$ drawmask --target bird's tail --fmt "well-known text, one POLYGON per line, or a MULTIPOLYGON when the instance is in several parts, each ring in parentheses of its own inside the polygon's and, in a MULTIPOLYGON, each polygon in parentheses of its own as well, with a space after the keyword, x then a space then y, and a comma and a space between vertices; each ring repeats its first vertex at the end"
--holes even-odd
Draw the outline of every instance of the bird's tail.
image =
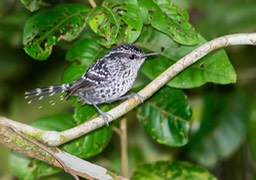
POLYGON ((33 102, 41 100, 47 97, 52 96, 58 93, 62 93, 66 92, 71 89, 72 84, 70 83, 66 84, 64 84, 52 86, 41 88, 37 88, 33 90, 25 92, 25 98, 27 99, 31 99, 31 100, 27 103, 29 104, 33 103, 33 102), (32 100, 31 98, 33 98, 32 100))

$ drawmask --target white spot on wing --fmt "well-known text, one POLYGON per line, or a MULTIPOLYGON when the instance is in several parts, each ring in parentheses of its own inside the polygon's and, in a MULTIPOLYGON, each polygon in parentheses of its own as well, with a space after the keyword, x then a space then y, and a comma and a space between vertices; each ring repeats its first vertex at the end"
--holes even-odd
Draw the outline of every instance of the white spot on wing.
POLYGON ((38 88, 36 90, 36 93, 37 91, 36 95, 40 95, 42 93, 42 89, 38 88))
POLYGON ((49 88, 49 92, 52 92, 54 88, 55 87, 51 86, 49 88))
POLYGON ((50 96, 52 96, 56 94, 56 92, 54 92, 49 95, 50 96))

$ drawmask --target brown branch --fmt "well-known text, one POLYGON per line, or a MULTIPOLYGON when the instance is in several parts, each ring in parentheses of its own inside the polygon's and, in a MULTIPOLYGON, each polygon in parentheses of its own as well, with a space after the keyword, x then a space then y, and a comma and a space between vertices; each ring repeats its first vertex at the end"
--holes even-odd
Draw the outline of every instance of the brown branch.
POLYGON ((69 167, 67 167, 65 163, 57 156, 55 154, 51 149, 47 147, 24 135, 14 127, 8 127, 14 131, 12 132, 14 132, 22 138, 33 144, 37 146, 52 156, 59 164, 64 170, 66 172, 70 174, 74 177, 75 180, 79 180, 79 179, 75 173, 73 172, 72 171, 69 167))
POLYGON ((128 177, 128 153, 127 149, 128 151, 127 142, 127 121, 126 117, 124 117, 121 119, 120 126, 120 133, 121 131, 120 135, 121 149, 121 154, 122 170, 122 175, 126 177, 128 177))
POLYGON ((94 0, 89 0, 90 5, 94 8, 98 7, 97 6, 94 0))
MULTIPOLYGON (((4 125, 0 123, 0 144, 11 149, 36 159, 41 160, 49 164, 62 168, 65 167, 68 172, 79 176, 88 179, 126 179, 126 178, 119 176, 112 172, 104 168, 83 160, 79 158, 69 154, 55 147, 48 147, 35 141, 21 133, 17 127, 12 127, 4 125)), ((0 121, 1 123, 1 118, 0 121)))

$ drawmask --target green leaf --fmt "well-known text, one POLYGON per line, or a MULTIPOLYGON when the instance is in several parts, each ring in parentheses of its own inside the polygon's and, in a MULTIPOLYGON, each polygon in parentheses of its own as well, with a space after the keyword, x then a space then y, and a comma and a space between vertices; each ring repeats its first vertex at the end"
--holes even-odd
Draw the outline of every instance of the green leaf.
POLYGON ((105 38, 102 40, 102 44, 106 45, 110 45, 116 43, 116 37, 117 37, 120 24, 120 23, 115 15, 107 8, 103 6, 98 6, 98 7, 94 9, 94 10, 89 17, 88 22, 88 23, 93 31, 97 34, 105 38))
POLYGON ((85 71, 88 67, 88 66, 83 64, 79 64, 75 62, 71 64, 65 71, 63 75, 63 78, 62 82, 64 83, 68 83, 78 80, 83 75, 85 71))
POLYGON ((21 0, 21 1, 25 6, 26 8, 32 12, 37 10, 41 7, 39 6, 51 6, 47 3, 43 2, 43 0, 21 0))
POLYGON ((206 170, 201 167, 192 164, 187 162, 171 161, 173 162, 164 161, 160 161, 155 163, 143 165, 138 168, 135 172, 132 179, 137 180, 163 180, 167 179, 176 180, 216 180, 216 178, 206 170))
POLYGON ((89 11, 89 8, 85 6, 77 4, 61 4, 56 6, 49 10, 40 12, 31 17, 27 22, 24 29, 23 38, 24 50, 32 57, 38 60, 44 60, 48 58, 51 53, 53 47, 58 41, 62 40, 70 41, 76 38, 80 33, 86 25, 85 21, 87 15, 89 11))
POLYGON ((150 135, 154 139, 158 142, 170 146, 181 146, 187 143, 188 140, 189 120, 192 114, 191 108, 188 105, 184 95, 181 90, 172 89, 166 86, 165 86, 139 108, 137 115, 139 119, 143 124, 146 130, 150 135))
POLYGON ((98 59, 105 54, 105 49, 104 47, 100 45, 99 40, 95 37, 96 38, 89 39, 85 39, 78 43, 74 45, 69 49, 67 53, 66 58, 69 61, 73 61, 77 60, 78 61, 82 64, 86 65, 88 67, 96 60, 98 59))
POLYGON ((91 39, 85 39, 78 43, 77 43, 71 47, 68 51, 66 56, 66 60, 71 61, 76 61, 70 65, 65 71, 64 75, 63 76, 63 82, 65 83, 72 82, 80 78, 86 71, 93 62, 100 58, 105 54, 106 54, 106 49, 101 46, 98 39, 95 38, 91 39))
POLYGON ((118 43, 122 43, 126 42, 131 43, 135 41, 139 36, 141 32, 143 26, 143 22, 139 9, 138 4, 136 0, 121 0, 117 2, 118 1, 112 0, 108 0, 104 1, 103 5, 109 8, 111 8, 112 12, 117 16, 121 24, 120 28, 120 32, 118 36, 119 40, 118 43))
POLYGON ((73 119, 72 114, 62 113, 63 114, 59 114, 43 117, 31 123, 33 124, 30 124, 34 127, 36 127, 44 130, 48 130, 63 131, 71 128, 75 126, 76 124, 73 119))
POLYGON ((190 23, 188 21, 188 16, 183 9, 180 8, 169 1, 160 0, 156 0, 155 2, 152 0, 140 0, 139 3, 140 8, 143 19, 145 24, 150 24, 156 29, 166 34, 171 37, 177 42, 181 44, 188 45, 193 45, 197 43, 198 43, 198 37, 197 33, 190 23))
POLYGON ((253 102, 250 109, 251 110, 250 113, 249 121, 247 126, 248 130, 248 138, 251 150, 252 150, 252 154, 255 160, 256 158, 256 130, 255 132, 256 128, 256 101, 255 97, 254 97, 251 102, 253 102))
POLYGON ((108 144, 110 141, 112 137, 112 130, 111 128, 103 127, 104 128, 100 128, 95 131, 77 139, 64 145, 63 145, 61 149, 70 153, 81 158, 87 158, 92 157, 102 152, 108 144))
POLYGON ((217 91, 207 93, 205 99, 204 107, 204 111, 200 128, 196 134, 192 137, 188 144, 188 156, 192 159, 196 161, 200 164, 207 167, 214 167, 217 161, 228 157, 232 155, 240 146, 244 142, 245 138, 246 132, 247 107, 245 98, 244 93, 240 91, 234 92, 217 91))
POLYGON ((141 32, 142 26, 143 28, 143 23, 137 2, 136 0, 130 0, 126 1, 122 0, 118 1, 110 0, 105 0, 101 6, 99 6, 93 11, 88 20, 88 23, 94 32, 104 38, 101 43, 106 46, 109 46, 116 43, 130 42, 134 42, 139 36, 141 32))
POLYGON ((17 177, 21 179, 25 179, 26 175, 27 177, 29 176, 33 179, 35 179, 35 176, 30 176, 31 172, 33 172, 35 168, 35 167, 30 165, 32 158, 29 158, 29 157, 14 151, 11 151, 9 161, 10 163, 10 167, 12 171, 17 177))
MULTIPOLYGON (((172 87, 183 88, 191 88, 198 87, 208 82, 218 83, 222 84, 235 83, 236 81, 236 74, 226 55, 225 51, 220 50, 203 58, 198 62, 193 65, 182 72, 169 82, 168 85, 172 87)), ((153 79, 173 64, 182 57, 183 57, 196 48, 206 42, 202 36, 199 36, 199 44, 194 46, 185 46, 175 43, 171 38, 164 34, 151 28, 144 28, 142 34, 136 43, 139 46, 152 52, 156 52, 159 54, 158 57, 153 60, 147 60, 142 67, 142 71, 145 75, 151 79, 153 79)))
POLYGON ((50 165, 44 162, 31 158, 27 156, 14 151, 11 151, 10 156, 10 160, 9 160, 12 171, 19 179, 26 179, 24 180, 36 179, 51 175, 61 171, 61 169, 50 165))
MULTIPOLYGON (((104 149, 108 144, 112 137, 112 129, 108 127, 102 127, 90 133, 71 142, 65 144, 62 148, 64 150, 82 158, 86 158, 91 157, 103 151, 104 149)), ((80 103, 76 103, 76 106, 74 115, 74 119, 77 124, 80 124, 97 116, 98 116, 98 113, 94 107, 90 105, 81 105, 80 103)), ((105 108, 101 108, 104 112, 105 110, 110 108, 109 104, 108 106, 105 106, 105 108)))

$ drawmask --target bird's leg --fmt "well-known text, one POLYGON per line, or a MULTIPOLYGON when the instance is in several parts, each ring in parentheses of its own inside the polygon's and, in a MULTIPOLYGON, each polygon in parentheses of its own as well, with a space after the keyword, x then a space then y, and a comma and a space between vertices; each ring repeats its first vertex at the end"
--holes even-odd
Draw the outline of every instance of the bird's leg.
POLYGON ((107 113, 102 111, 96 104, 92 103, 92 104, 96 109, 98 112, 103 118, 105 122, 107 127, 109 127, 108 114, 107 113))
POLYGON ((94 106, 94 107, 103 118, 105 122, 107 127, 109 127, 108 114, 102 111, 94 102, 89 99, 87 95, 86 94, 86 98, 87 102, 88 102, 94 106))
POLYGON ((132 94, 125 95, 117 98, 110 101, 107 101, 107 103, 111 103, 115 101, 122 100, 130 98, 135 98, 136 97, 141 101, 139 102, 143 103, 143 99, 142 98, 139 94, 135 93, 130 93, 132 94))

